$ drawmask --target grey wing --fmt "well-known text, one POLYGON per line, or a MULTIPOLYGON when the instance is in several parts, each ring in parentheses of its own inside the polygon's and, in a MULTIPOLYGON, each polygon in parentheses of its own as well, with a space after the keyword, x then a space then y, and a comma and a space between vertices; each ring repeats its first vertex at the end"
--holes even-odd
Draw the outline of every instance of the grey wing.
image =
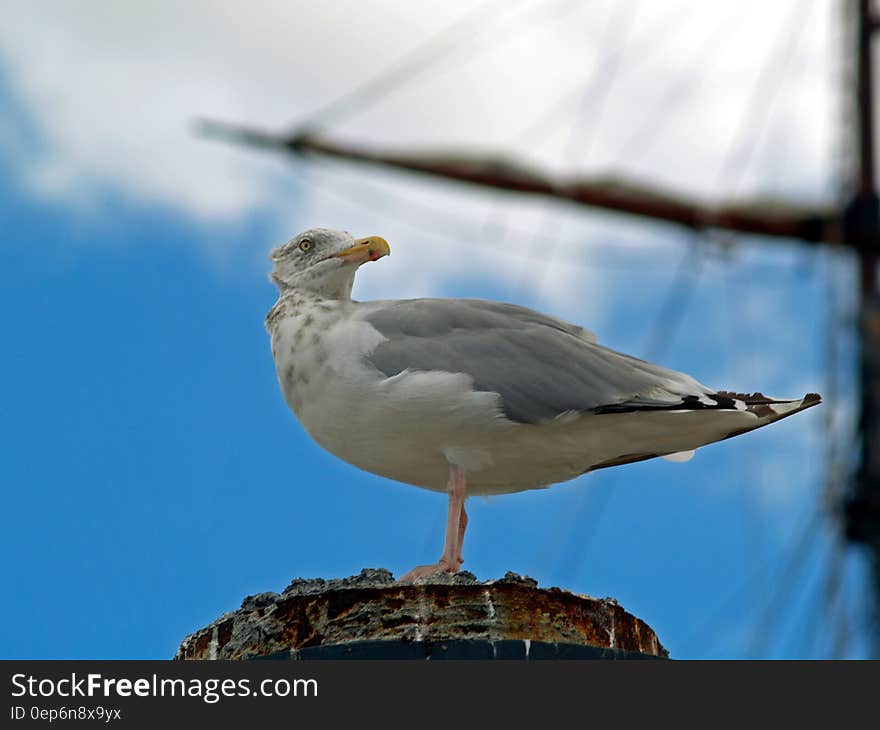
POLYGON ((478 300, 440 299, 420 299, 371 303, 364 318, 386 338, 366 359, 388 378, 407 370, 462 372, 473 378, 474 389, 499 393, 505 414, 513 421, 536 424, 568 412, 614 412, 683 406, 702 407, 703 395, 713 392, 689 376, 602 347, 591 333, 567 322, 518 306, 478 300))

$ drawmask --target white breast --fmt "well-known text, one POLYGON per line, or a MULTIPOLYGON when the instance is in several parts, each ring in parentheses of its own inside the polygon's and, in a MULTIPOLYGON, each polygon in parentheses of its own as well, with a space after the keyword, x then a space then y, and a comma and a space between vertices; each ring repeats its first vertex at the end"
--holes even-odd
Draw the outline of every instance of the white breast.
POLYGON ((389 379, 366 363, 364 357, 385 339, 377 330, 357 317, 356 304, 348 304, 325 311, 313 305, 301 306, 274 324, 272 342, 277 374, 286 401, 310 435, 325 449, 362 469, 404 482, 439 490, 445 489, 450 459, 472 473, 492 466, 492 452, 481 442, 488 431, 506 430, 513 425, 501 414, 498 394, 473 391, 471 378, 461 373, 423 372, 404 372, 389 379))

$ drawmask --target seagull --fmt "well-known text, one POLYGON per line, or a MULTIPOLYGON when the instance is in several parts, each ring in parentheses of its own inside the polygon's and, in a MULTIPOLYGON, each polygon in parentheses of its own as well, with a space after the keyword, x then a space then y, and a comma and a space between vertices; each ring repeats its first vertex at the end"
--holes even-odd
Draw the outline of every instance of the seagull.
POLYGON ((458 573, 462 562, 462 545, 468 521, 464 500, 470 495, 490 495, 542 488, 600 469, 660 457, 686 461, 696 448, 759 428, 821 403, 817 393, 792 400, 710 389, 688 375, 603 347, 592 332, 555 317, 512 304, 481 300, 430 298, 357 302, 350 297, 357 268, 391 254, 389 244, 379 235, 356 239, 347 232, 317 228, 301 233, 270 252, 274 267, 270 275, 280 295, 265 319, 278 379, 286 403, 313 440, 335 456, 368 472, 449 495, 444 549, 437 564, 416 567, 399 579, 405 583, 440 572, 458 573))

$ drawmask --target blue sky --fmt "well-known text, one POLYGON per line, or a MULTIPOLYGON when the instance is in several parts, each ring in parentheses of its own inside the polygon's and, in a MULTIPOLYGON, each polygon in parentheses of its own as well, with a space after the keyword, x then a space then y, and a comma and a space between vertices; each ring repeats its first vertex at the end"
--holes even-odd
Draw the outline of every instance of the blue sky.
MULTIPOLYGON (((292 577, 351 575, 368 566, 386 566, 398 574, 436 558, 442 542, 446 498, 358 471, 318 448, 301 429, 280 396, 262 319, 276 296, 266 277, 268 249, 299 230, 318 224, 388 237, 395 255, 361 270, 355 292, 359 298, 435 295, 513 300, 578 321, 615 347, 691 373, 711 385, 792 395, 825 388, 830 300, 846 290, 848 262, 792 244, 701 239, 611 216, 583 213, 338 166, 309 167, 227 150, 184 134, 165 140, 163 128, 117 129, 90 147, 58 132, 49 112, 88 120, 88 113, 65 98, 50 104, 18 69, 24 51, 6 38, 0 100, 3 164, 0 168, 0 331, 4 390, 0 423, 0 558, 7 595, 0 623, 17 631, 0 639, 3 658, 169 658, 182 637, 236 606, 245 594, 282 589, 292 577), (692 295, 672 302, 683 314, 658 344, 652 334, 684 256, 692 295), (539 277, 535 273, 541 255, 551 262, 539 277), (552 254, 544 237, 564 241, 552 254), (157 158, 155 169, 144 170, 148 153, 157 158)), ((683 657, 826 656, 832 653, 833 627, 821 610, 836 540, 831 521, 811 522, 820 502, 828 433, 823 406, 759 432, 705 448, 687 465, 655 461, 600 472, 548 490, 471 501, 464 567, 486 580, 512 570, 589 595, 614 597, 653 626, 673 655, 683 657), (768 645, 761 633, 770 624, 777 637, 768 645)), ((780 191, 822 196, 828 188, 818 151, 807 155, 802 174, 786 177, 786 151, 769 143, 754 163, 754 178, 775 180, 780 191)), ((848 550, 839 565, 852 636, 845 654, 863 656, 864 563, 848 550)), ((50 16, 56 32, 74 46, 102 26, 50 16)), ((173 121, 183 131, 203 101, 182 105, 173 121)), ((832 428, 845 429, 852 409, 834 402, 832 428)), ((783 113, 765 136, 782 139, 791 120, 783 113)), ((473 94, 481 75, 457 78, 460 94, 473 94)), ((718 160, 687 163, 711 180, 718 160)), ((357 80, 350 69, 331 78, 340 89, 357 80)), ((423 113, 403 129, 416 140, 423 113)), ((416 14, 406 20, 422 29, 430 19, 416 14)), ((361 132, 368 138, 382 125, 365 122, 361 132)), ((425 136, 443 140, 442 123, 425 136)))

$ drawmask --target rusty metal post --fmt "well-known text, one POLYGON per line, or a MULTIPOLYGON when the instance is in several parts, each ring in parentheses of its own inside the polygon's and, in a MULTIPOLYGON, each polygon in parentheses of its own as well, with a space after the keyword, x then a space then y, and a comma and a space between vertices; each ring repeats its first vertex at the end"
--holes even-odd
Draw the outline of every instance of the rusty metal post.
POLYGON ((281 593, 263 593, 245 598, 240 609, 224 615, 181 641, 176 660, 223 659, 624 659, 666 658, 668 654, 649 625, 624 610, 615 600, 591 598, 555 588, 541 589, 533 579, 509 573, 501 580, 480 582, 467 572, 453 576, 441 574, 414 585, 395 583, 391 573, 383 569, 365 569, 357 576, 344 579, 296 579, 281 593))

